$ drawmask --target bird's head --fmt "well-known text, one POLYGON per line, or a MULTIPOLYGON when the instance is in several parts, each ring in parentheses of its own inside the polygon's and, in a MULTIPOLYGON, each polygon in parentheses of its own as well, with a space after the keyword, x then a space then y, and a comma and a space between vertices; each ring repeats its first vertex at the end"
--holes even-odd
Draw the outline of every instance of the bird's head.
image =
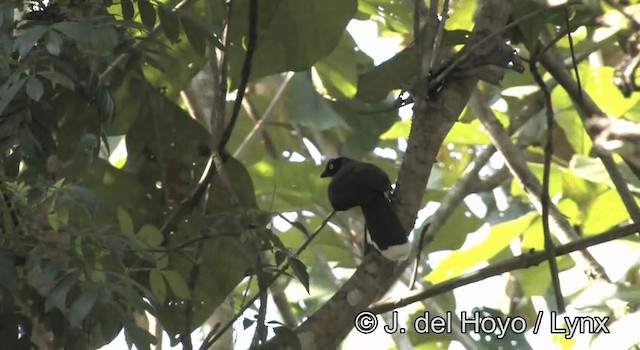
POLYGON ((330 159, 327 164, 325 169, 320 176, 321 177, 333 177, 344 164, 348 162, 352 162, 353 160, 349 158, 345 157, 337 157, 339 158, 330 159))

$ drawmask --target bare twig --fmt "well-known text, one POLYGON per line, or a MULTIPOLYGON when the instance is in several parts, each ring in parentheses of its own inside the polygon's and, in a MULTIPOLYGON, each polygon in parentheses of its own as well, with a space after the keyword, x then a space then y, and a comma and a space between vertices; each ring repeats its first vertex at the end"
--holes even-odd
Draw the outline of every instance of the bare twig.
POLYGON ((265 111, 262 116, 238 147, 234 153, 234 157, 241 157, 243 154, 247 146, 264 127, 268 121, 272 114, 273 110, 277 104, 281 99, 284 93, 290 84, 295 73, 293 72, 288 72, 279 88, 265 111))
POLYGON ((547 126, 547 137, 544 149, 544 162, 542 186, 541 201, 542 213, 541 211, 543 230, 544 244, 550 271, 552 284, 554 292, 557 310, 561 313, 565 313, 565 304, 561 288, 559 277, 559 271, 556 259, 555 247, 552 238, 549 223, 549 210, 550 200, 549 193, 550 173, 553 150, 553 133, 554 119, 553 110, 550 93, 544 81, 537 70, 537 59, 533 59, 530 63, 530 70, 534 79, 540 88, 544 98, 547 126))
MULTIPOLYGON (((230 138, 236 122, 239 115, 247 84, 248 84, 252 66, 252 62, 257 42, 258 5, 257 0, 250 0, 249 7, 249 29, 247 41, 247 49, 241 73, 241 77, 238 87, 237 94, 230 119, 222 135, 217 148, 220 153, 224 153, 225 147, 230 138)), ((225 87, 226 85, 226 78, 225 80, 225 87)))

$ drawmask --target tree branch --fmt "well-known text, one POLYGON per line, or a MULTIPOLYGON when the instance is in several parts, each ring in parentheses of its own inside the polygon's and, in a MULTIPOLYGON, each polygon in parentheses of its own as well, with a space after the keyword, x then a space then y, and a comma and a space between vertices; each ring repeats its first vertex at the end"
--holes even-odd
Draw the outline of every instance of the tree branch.
MULTIPOLYGON (((375 313, 383 313, 450 291, 456 288, 476 282, 514 270, 526 268, 537 265, 545 261, 547 257, 545 252, 539 251, 514 257, 505 261, 492 265, 474 272, 471 272, 457 278, 443 282, 431 287, 419 290, 412 291, 398 300, 381 302, 373 305, 368 310, 375 313)), ((557 256, 564 255, 583 250, 589 247, 632 235, 640 231, 640 224, 632 224, 613 229, 604 233, 575 241, 564 245, 558 246, 556 250, 557 256)))

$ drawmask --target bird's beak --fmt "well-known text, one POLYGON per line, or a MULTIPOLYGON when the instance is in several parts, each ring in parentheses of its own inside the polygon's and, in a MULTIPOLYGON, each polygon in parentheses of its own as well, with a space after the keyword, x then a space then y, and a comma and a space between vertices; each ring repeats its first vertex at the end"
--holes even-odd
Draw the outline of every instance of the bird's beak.
POLYGON ((331 176, 327 173, 329 172, 325 169, 321 174, 320 177, 322 178, 331 176))

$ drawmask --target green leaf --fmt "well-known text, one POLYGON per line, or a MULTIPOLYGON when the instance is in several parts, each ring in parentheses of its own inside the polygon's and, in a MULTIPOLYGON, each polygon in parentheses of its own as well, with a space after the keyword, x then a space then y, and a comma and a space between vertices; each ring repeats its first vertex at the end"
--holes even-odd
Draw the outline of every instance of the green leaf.
POLYGON ((588 210, 584 224, 583 231, 585 235, 601 233, 629 219, 629 214, 620 197, 617 191, 611 189, 594 199, 588 210))
POLYGON ((31 76, 27 81, 25 88, 26 88, 26 92, 29 97, 35 101, 39 101, 42 96, 44 91, 43 92, 44 88, 42 82, 35 76, 31 76))
POLYGON ((156 12, 154 7, 149 1, 145 0, 138 0, 138 7, 141 19, 143 24, 149 29, 153 29, 156 21, 156 12))
POLYGON ((47 71, 40 71, 36 74, 49 80, 53 83, 54 89, 56 84, 59 84, 73 90, 75 89, 75 86, 73 80, 67 76, 63 74, 53 70, 47 71))
POLYGON ((345 31, 337 47, 327 56, 315 64, 314 67, 320 82, 314 79, 316 86, 321 84, 324 92, 332 97, 337 98, 351 99, 356 96, 358 71, 359 66, 364 65, 371 62, 366 61, 361 63, 358 59, 362 53, 353 50, 356 46, 355 42, 349 33, 345 31))
POLYGON ((309 294, 309 277, 306 266, 301 261, 296 258, 288 258, 289 264, 294 274, 298 280, 305 288, 309 294))
POLYGON ((464 242, 467 235, 479 229, 485 222, 470 212, 469 207, 463 202, 457 206, 444 225, 440 228, 439 233, 426 248, 428 251, 449 250, 454 250, 460 248, 464 242))
POLYGON ((49 224, 54 231, 54 232, 58 232, 60 227, 60 222, 58 214, 54 211, 47 213, 47 220, 49 224))
POLYGON ((21 57, 25 57, 47 31, 47 27, 38 25, 39 26, 34 26, 25 30, 20 34, 18 35, 13 44, 13 50, 17 50, 21 57))
POLYGON ((98 298, 100 291, 98 287, 93 286, 88 289, 84 291, 80 295, 71 306, 68 317, 71 328, 75 328, 79 327, 88 314, 94 306, 98 298))
POLYGON ((390 59, 360 74, 358 81, 358 88, 357 97, 366 102, 374 102, 382 100, 387 97, 390 91, 403 88, 410 79, 414 77, 417 65, 415 46, 412 45, 404 49, 390 59))
POLYGON ((151 334, 146 330, 142 328, 135 325, 130 325, 125 328, 125 337, 127 342, 134 345, 137 349, 142 350, 150 350, 150 346, 151 344, 155 345, 157 343, 157 339, 151 334))
POLYGON ((395 122, 392 127, 379 137, 382 140, 396 140, 400 138, 408 138, 410 131, 412 123, 412 119, 408 119, 395 122))
POLYGON ((336 127, 347 127, 347 125, 340 115, 334 110, 328 102, 314 90, 307 74, 296 74, 292 79, 290 86, 283 97, 283 101, 290 118, 295 121, 306 127, 321 131, 336 127))
POLYGON ((167 293, 167 289, 165 281, 163 277, 162 271, 158 269, 153 269, 150 273, 150 286, 151 290, 157 299, 160 304, 164 304, 166 299, 167 293))
POLYGON ((133 19, 134 13, 134 8, 133 4, 131 0, 121 0, 121 8, 123 19, 128 20, 129 20, 133 19))
POLYGON ((51 27, 71 39, 83 44, 91 46, 92 43, 93 29, 90 25, 77 22, 68 21, 64 21, 53 24, 51 27))
POLYGON ((576 153, 580 155, 588 155, 592 148, 592 141, 585 129, 583 123, 575 109, 571 108, 557 113, 555 119, 558 125, 561 127, 565 134, 567 139, 576 153))
POLYGON ((137 237, 147 245, 151 247, 159 246, 163 242, 164 238, 162 234, 159 229, 154 226, 149 224, 144 224, 140 229, 137 235, 137 237))
POLYGON ((27 77, 21 75, 20 71, 17 71, 11 75, 0 88, 0 114, 2 114, 6 108, 13 99, 17 93, 22 87, 26 81, 27 77))
POLYGON ((284 326, 280 326, 278 327, 274 327, 273 330, 276 336, 283 339, 286 345, 286 349, 291 350, 297 350, 302 349, 297 333, 290 329, 284 326))
POLYGON ((458 122, 454 124, 451 130, 447 135, 445 141, 442 143, 445 145, 451 143, 462 145, 467 145, 474 146, 491 144, 486 132, 478 119, 475 119, 468 123, 458 122))
POLYGON ((180 33, 180 21, 178 16, 165 6, 158 6, 158 14, 162 29, 165 35, 170 42, 173 43, 177 41, 179 37, 180 33))
POLYGON ((40 288, 41 287, 49 285, 56 277, 58 273, 61 269, 60 262, 56 260, 51 260, 46 266, 43 270, 38 277, 36 281, 36 287, 40 288))
POLYGON ((54 307, 61 301, 65 300, 67 295, 69 291, 78 281, 80 277, 81 273, 78 271, 74 271, 73 273, 67 274, 51 292, 45 301, 44 307, 44 311, 47 312, 51 310, 54 307))
POLYGON ((117 212, 117 216, 121 232, 126 235, 133 235, 134 233, 134 227, 132 219, 126 211, 120 207, 118 207, 117 212))
POLYGON ((171 290, 176 297, 182 300, 187 300, 191 299, 191 294, 187 285, 181 275, 177 271, 167 270, 161 270, 162 274, 166 280, 171 290))
POLYGON ((195 21, 189 16, 180 16, 180 22, 187 38, 189 42, 194 50, 199 56, 203 56, 205 52, 206 46, 206 38, 208 35, 203 28, 200 27, 197 21, 195 21))
POLYGON ((581 155, 575 155, 570 162, 570 168, 574 174, 582 178, 591 182, 608 184, 609 182, 612 185, 609 174, 600 159, 581 155))
MULTIPOLYGON (((357 0, 282 0, 260 2, 259 10, 258 39, 251 75, 253 79, 281 72, 305 70, 333 51, 343 34, 347 25, 357 11, 357 0)), ((235 89, 239 81, 243 60, 246 53, 246 41, 248 30, 248 22, 244 21, 235 21, 236 25, 231 33, 233 42, 233 46, 228 51, 231 56, 230 75, 231 89, 235 89)), ((232 18, 248 18, 248 0, 234 4, 232 18)))
POLYGON ((15 287, 17 280, 16 268, 13 256, 3 249, 0 249, 0 286, 1 286, 9 290, 15 287))
POLYGON ((425 278, 426 281, 436 284, 461 275, 470 269, 490 259, 507 247, 512 239, 522 234, 531 224, 538 215, 535 211, 529 213, 517 219, 495 225, 491 228, 487 238, 481 243, 467 249, 455 251, 446 258, 430 273, 425 278))
POLYGON ((61 36, 57 32, 53 31, 49 31, 47 37, 46 43, 45 45, 46 49, 51 55, 55 56, 59 56, 63 50, 64 42, 61 36))

